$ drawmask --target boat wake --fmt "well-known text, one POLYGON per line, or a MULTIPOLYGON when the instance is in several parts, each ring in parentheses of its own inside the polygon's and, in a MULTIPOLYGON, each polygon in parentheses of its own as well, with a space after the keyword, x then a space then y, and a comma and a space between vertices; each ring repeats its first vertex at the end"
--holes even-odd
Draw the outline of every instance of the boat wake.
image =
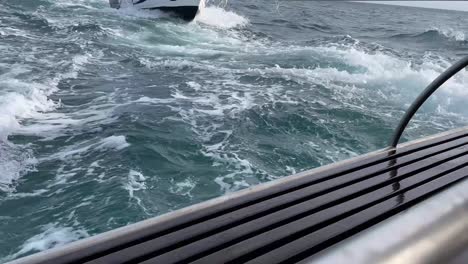
POLYGON ((467 40, 464 32, 456 30, 450 28, 444 29, 440 29, 435 27, 422 33, 412 34, 400 34, 393 36, 393 38, 402 39, 409 39, 416 40, 424 42, 435 42, 433 41, 440 42, 457 42, 462 44, 466 44, 467 40))

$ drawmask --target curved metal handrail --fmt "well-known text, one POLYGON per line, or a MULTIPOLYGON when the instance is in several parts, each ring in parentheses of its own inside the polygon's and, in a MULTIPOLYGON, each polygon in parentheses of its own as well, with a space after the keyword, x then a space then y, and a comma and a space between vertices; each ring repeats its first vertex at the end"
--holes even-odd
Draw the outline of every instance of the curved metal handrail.
POLYGON ((394 133, 392 138, 390 142, 390 147, 396 147, 405 129, 412 118, 419 109, 428 98, 442 85, 449 79, 457 73, 463 69, 468 66, 468 55, 454 64, 449 68, 441 74, 431 83, 425 89, 412 104, 406 112, 394 133))

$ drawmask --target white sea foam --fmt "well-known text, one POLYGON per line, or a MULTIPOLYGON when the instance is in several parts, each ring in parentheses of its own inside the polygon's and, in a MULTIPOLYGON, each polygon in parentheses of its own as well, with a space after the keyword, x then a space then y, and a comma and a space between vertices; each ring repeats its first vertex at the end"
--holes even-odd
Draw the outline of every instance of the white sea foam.
POLYGON ((9 27, 2 27, 0 30, 0 35, 7 36, 14 36, 26 38, 31 39, 37 38, 29 33, 21 29, 9 27))
MULTIPOLYGON (((86 54, 74 56, 72 62, 68 70, 41 82, 24 80, 24 74, 31 71, 27 66, 15 66, 8 72, 0 76, 0 84, 3 93, 0 96, 0 152, 0 160, 2 160, 0 167, 0 181, 2 186, 9 186, 23 174, 32 168, 35 161, 31 151, 23 146, 16 146, 8 142, 8 137, 13 134, 40 135, 51 136, 51 132, 62 129, 74 121, 64 115, 50 112, 60 107, 60 102, 54 102, 48 97, 58 90, 57 85, 61 80, 69 78, 76 78, 77 74, 86 63, 91 55, 86 54), (24 119, 34 120, 34 122, 24 123, 24 119), (21 155, 13 154, 21 150, 21 155)), ((1 191, 6 188, 0 188, 1 191)))
MULTIPOLYGON (((379 99, 405 107, 412 101, 422 89, 451 64, 442 58, 435 59, 429 55, 421 61, 413 61, 398 57, 393 54, 378 50, 370 51, 358 43, 352 45, 328 44, 316 46, 288 46, 273 48, 260 45, 247 51, 254 54, 258 53, 272 56, 285 53, 289 55, 308 53, 312 57, 324 62, 334 62, 322 67, 319 63, 316 67, 300 68, 275 66, 231 69, 211 66, 202 62, 174 61, 167 61, 152 62, 151 67, 158 67, 158 64, 173 67, 192 67, 198 69, 210 69, 211 73, 217 74, 222 79, 200 83, 191 82, 186 85, 198 92, 194 95, 174 88, 171 99, 141 98, 141 102, 160 104, 169 104, 172 109, 178 112, 184 121, 191 126, 196 135, 204 142, 210 142, 214 135, 219 135, 220 129, 225 121, 224 118, 232 117, 264 102, 281 102, 289 104, 296 104, 301 101, 300 91, 290 91, 283 85, 267 87, 250 86, 235 80, 235 75, 261 76, 268 78, 281 78, 299 83, 313 85, 320 84, 334 92, 332 96, 344 106, 373 115, 380 114, 386 119, 393 116, 389 113, 370 113, 371 110, 368 106, 371 101, 378 105, 379 99), (174 106, 184 102, 190 102, 191 108, 174 106), (234 92, 232 87, 241 87, 242 93, 234 92), (207 126, 205 120, 210 120, 211 125, 207 126)), ((222 142, 204 144, 203 154, 212 159, 214 166, 223 166, 226 170, 226 174, 220 176, 215 180, 225 192, 231 191, 246 187, 253 183, 244 180, 259 170, 248 158, 232 152, 237 148, 225 138, 222 142)), ((447 94, 450 98, 468 98, 468 91, 464 88, 468 82, 468 74, 464 71, 453 79, 447 82, 440 92, 443 96, 432 98, 438 105, 437 112, 447 114, 451 112, 446 109, 447 94)), ((348 148, 332 144, 330 153, 324 153, 326 157, 318 161, 323 164, 357 155, 348 148)), ((453 110, 463 110, 466 103, 459 103, 453 110)), ((316 104, 325 105, 328 103, 318 100, 316 104)), ((242 47, 237 47, 241 53, 245 51, 242 47)), ((294 168, 289 167, 287 171, 294 172, 294 168)))
POLYGON ((45 189, 40 189, 32 192, 26 193, 13 193, 8 196, 7 199, 15 199, 29 197, 35 197, 40 196, 46 193, 48 191, 45 189))
POLYGON ((34 252, 42 251, 53 248, 62 246, 71 242, 88 237, 89 235, 86 230, 78 229, 78 230, 71 227, 64 227, 60 225, 55 223, 56 224, 49 224, 42 227, 42 232, 30 238, 20 247, 19 251, 7 257, 5 260, 11 260, 19 257, 26 254, 30 254, 34 252))
MULTIPOLYGON (((215 162, 214 165, 222 163, 226 166, 230 169, 234 171, 230 173, 216 177, 214 181, 219 185, 224 193, 228 193, 240 190, 251 186, 252 185, 245 180, 254 175, 253 168, 254 167, 249 160, 241 158, 236 153, 228 154, 217 152, 205 152, 204 154, 208 157, 214 158, 215 162)), ((257 179, 253 183, 259 183, 257 179)))
MULTIPOLYGON (((88 9, 94 9, 96 8, 96 4, 99 4, 100 2, 101 1, 89 0, 72 0, 74 1, 68 0, 53 0, 52 3, 53 4, 59 7, 69 8, 72 7, 80 7, 88 9)), ((106 7, 108 4, 109 3, 105 3, 106 7)))
POLYGON ((178 182, 174 183, 169 189, 169 192, 179 195, 181 195, 185 196, 192 197, 191 191, 195 188, 196 184, 196 183, 193 179, 189 178, 186 178, 185 180, 178 182))
MULTIPOLYGON (((339 90, 345 88, 348 92, 350 87, 354 85, 357 93, 358 87, 377 88, 373 91, 381 97, 397 101, 403 99, 405 104, 451 64, 442 58, 435 59, 430 55, 421 62, 415 62, 381 51, 369 51, 359 45, 358 41, 353 45, 333 44, 314 46, 271 46, 260 43, 246 45, 239 43, 231 46, 233 54, 250 54, 254 56, 294 56, 294 54, 303 54, 324 62, 336 62, 329 66, 324 67, 319 64, 314 67, 301 68, 280 66, 270 67, 263 67, 241 68, 232 69, 216 66, 199 61, 192 61, 176 59, 171 60, 151 61, 147 60, 141 62, 150 67, 167 67, 179 69, 193 68, 199 70, 207 70, 218 75, 225 82, 237 81, 235 75, 254 75, 272 78, 282 78, 302 83, 320 83, 328 87, 339 90), (334 86, 332 81, 339 84, 334 86)), ((458 97, 468 97, 468 91, 464 88, 468 81, 468 74, 464 71, 446 83, 444 88, 440 90, 440 94, 446 94, 453 98, 458 97)), ((199 86, 204 84, 199 84, 195 87, 201 91, 205 90, 199 86)), ((238 84, 248 89, 247 84, 238 84)), ((216 99, 212 95, 207 100, 216 99)), ((219 111, 212 111, 213 114, 219 114, 219 111)), ((206 49, 204 53, 210 53, 206 49)), ((189 86, 194 87, 189 82, 189 86)), ((367 90, 361 92, 371 92, 367 90)))
POLYGON ((244 27, 249 24, 249 20, 246 18, 231 11, 227 11, 222 8, 214 6, 210 6, 201 9, 200 14, 196 17, 195 22, 200 23, 214 27, 223 29, 227 29, 239 27, 244 27))
POLYGON ((134 101, 136 103, 145 103, 162 104, 166 104, 175 102, 176 101, 172 98, 152 98, 145 96, 142 97, 134 101))
POLYGON ((110 136, 100 141, 96 148, 97 149, 110 149, 121 150, 131 145, 126 141, 126 140, 125 136, 110 136))
POLYGON ((142 201, 135 193, 147 189, 146 182, 146 177, 140 172, 134 170, 130 170, 127 178, 127 182, 126 180, 123 185, 124 189, 128 191, 129 196, 131 200, 135 200, 138 206, 143 209, 144 212, 147 213, 147 210, 142 201))
POLYGON ((124 185, 125 189, 128 190, 130 198, 135 198, 134 193, 136 191, 138 191, 146 189, 146 187, 145 183, 146 177, 140 172, 131 169, 128 175, 128 180, 124 185))
MULTIPOLYGON (((380 52, 369 52, 357 47, 351 46, 330 45, 326 46, 306 47, 288 47, 290 53, 306 50, 311 52, 311 56, 317 56, 322 61, 335 61, 339 64, 353 67, 355 70, 345 69, 340 69, 340 66, 330 67, 298 68, 286 68, 278 66, 274 67, 248 69, 254 74, 267 77, 281 77, 287 80, 292 80, 301 83, 320 83, 328 87, 336 89, 346 89, 349 93, 349 86, 344 86, 344 84, 365 87, 378 87, 373 92, 379 93, 383 96, 397 93, 397 97, 393 96, 387 97, 397 100, 409 100, 413 97, 450 65, 448 61, 435 62, 431 59, 426 59, 422 64, 417 63, 380 52), (333 82, 340 83, 339 85, 333 85, 333 82)), ((468 90, 463 88, 468 84, 468 75, 465 70, 447 82, 441 90, 441 93, 454 96, 468 97, 468 90)), ((372 91, 366 90, 362 92, 368 93, 372 91)), ((407 104, 410 101, 402 101, 407 104)))
POLYGON ((201 85, 199 83, 192 81, 185 83, 194 90, 197 91, 201 90, 201 85))
POLYGON ((93 150, 102 151, 113 150, 118 151, 122 150, 126 148, 131 145, 126 141, 126 137, 121 135, 119 136, 111 136, 100 140, 96 142, 95 140, 87 140, 67 147, 48 157, 41 159, 41 161, 58 159, 61 160, 69 160, 74 157, 80 157, 85 155, 89 155, 93 150))
POLYGON ((54 161, 61 160, 61 166, 57 169, 56 174, 55 181, 48 185, 49 187, 71 183, 71 179, 79 173, 85 173, 85 176, 94 177, 95 180, 102 183, 114 177, 113 176, 107 177, 104 168, 98 163, 101 162, 96 160, 89 165, 89 166, 85 168, 78 165, 84 157, 92 157, 98 153, 109 153, 115 151, 121 151, 130 146, 130 145, 126 140, 125 136, 119 135, 121 136, 111 136, 106 138, 100 139, 85 140, 59 149, 53 154, 39 159, 39 162, 54 161))
POLYGON ((0 140, 5 141, 8 135, 15 131, 18 131, 21 127, 20 120, 26 118, 36 118, 40 116, 42 112, 53 110, 58 105, 52 101, 47 97, 57 89, 54 85, 48 86, 43 84, 35 83, 28 83, 20 81, 17 79, 5 79, 0 81, 0 85, 8 87, 8 89, 19 91, 25 91, 24 93, 12 92, 7 93, 0 96, 0 140))
POLYGON ((462 31, 451 28, 442 28, 434 27, 430 30, 436 30, 440 34, 450 39, 457 41, 466 41, 466 36, 464 32, 462 31))
POLYGON ((41 113, 55 109, 57 104, 47 98, 49 95, 56 90, 56 86, 51 82, 44 84, 33 82, 20 81, 16 76, 28 71, 25 69, 20 69, 14 68, 8 73, 0 76, 0 85, 6 93, 0 94, 0 191, 14 190, 11 184, 17 180, 25 172, 33 168, 35 160, 31 152, 25 146, 16 146, 8 141, 8 136, 22 129, 21 120, 27 118, 35 118, 40 117, 41 113))
POLYGON ((26 148, 22 147, 18 147, 8 142, 0 142, 0 191, 7 192, 11 192, 15 190, 14 183, 20 178, 22 174, 26 171, 32 170, 37 163, 37 161, 32 155, 31 151, 26 148))

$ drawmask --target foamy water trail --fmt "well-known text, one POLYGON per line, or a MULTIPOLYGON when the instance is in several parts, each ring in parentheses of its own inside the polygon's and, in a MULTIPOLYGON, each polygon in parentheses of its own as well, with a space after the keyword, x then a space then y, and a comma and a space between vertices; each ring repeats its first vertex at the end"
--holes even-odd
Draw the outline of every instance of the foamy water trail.
POLYGON ((33 169, 36 162, 34 155, 27 145, 16 145, 8 141, 9 136, 14 135, 22 135, 49 136, 59 130, 74 122, 67 117, 50 113, 60 107, 60 102, 50 99, 51 95, 58 91, 58 86, 59 82, 65 79, 76 78, 78 72, 88 61, 88 55, 78 55, 73 58, 71 62, 64 62, 68 71, 59 73, 54 78, 47 78, 41 82, 33 81, 29 81, 22 76, 31 72, 27 67, 21 68, 14 68, 5 74, 1 76, 0 87, 4 88, 0 92, 0 160, 2 160, 0 167, 0 190, 7 191, 13 191, 15 182, 20 178, 20 176, 33 169))
MULTIPOLYGON (((181 69, 190 68, 200 70, 208 70, 218 77, 210 82, 186 82, 191 91, 175 90, 168 99, 142 97, 137 102, 169 106, 181 116, 185 123, 189 125, 204 144, 202 152, 205 156, 213 160, 212 166, 225 168, 226 173, 217 177, 215 181, 224 192, 230 192, 244 188, 256 183, 249 175, 270 174, 253 165, 249 158, 236 153, 243 147, 232 143, 233 128, 229 129, 225 127, 226 120, 234 119, 260 107, 278 103, 294 106, 304 104, 305 99, 325 107, 349 108, 362 114, 385 120, 390 118, 396 123, 403 110, 410 104, 420 91, 450 65, 449 61, 439 57, 428 57, 420 61, 409 60, 384 51, 370 51, 355 39, 352 44, 331 43, 314 46, 266 46, 262 43, 250 44, 252 48, 248 49, 241 42, 237 48, 239 53, 247 50, 250 56, 294 57, 306 55, 319 61, 326 62, 323 66, 298 67, 292 66, 266 66, 233 69, 221 67, 213 67, 207 63, 196 61, 163 61, 157 62, 143 61, 149 68, 166 67, 181 69), (233 76, 248 76, 252 78, 279 79, 301 85, 324 86, 331 94, 330 98, 317 99, 317 95, 311 90, 295 90, 282 85, 248 85, 242 83, 233 76), (398 108, 385 112, 379 111, 384 105, 398 108)), ((441 91, 426 104, 432 107, 421 113, 438 112, 442 117, 430 121, 433 127, 444 130, 451 126, 444 121, 446 115, 455 115, 462 119, 466 115, 465 100, 468 96, 467 91, 463 89, 468 83, 468 74, 463 70, 459 75, 445 84, 441 91)), ((322 164, 340 160, 337 156, 348 157, 358 155, 354 151, 332 144, 326 148, 335 151, 324 160, 322 164)), ((322 150, 323 146, 310 142, 313 149, 322 150)), ((416 121, 410 129, 421 125, 416 121)), ((265 176, 273 179, 275 175, 265 176)))

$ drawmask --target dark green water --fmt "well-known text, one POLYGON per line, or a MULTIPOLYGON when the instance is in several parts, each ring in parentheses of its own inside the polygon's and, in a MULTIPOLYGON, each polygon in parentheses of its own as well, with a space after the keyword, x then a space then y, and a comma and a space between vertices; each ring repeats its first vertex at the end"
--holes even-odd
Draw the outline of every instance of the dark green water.
MULTIPOLYGON (((455 60, 468 53, 468 13, 354 3, 303 1, 280 2, 279 6, 268 0, 234 0, 224 8, 208 7, 195 22, 187 24, 161 14, 109 9, 105 0, 0 0, 0 262, 61 245, 257 184, 385 147, 404 110, 427 84, 455 60)), ((412 123, 404 141, 466 125, 468 116, 468 74, 464 72, 450 82, 428 102, 412 123)))

